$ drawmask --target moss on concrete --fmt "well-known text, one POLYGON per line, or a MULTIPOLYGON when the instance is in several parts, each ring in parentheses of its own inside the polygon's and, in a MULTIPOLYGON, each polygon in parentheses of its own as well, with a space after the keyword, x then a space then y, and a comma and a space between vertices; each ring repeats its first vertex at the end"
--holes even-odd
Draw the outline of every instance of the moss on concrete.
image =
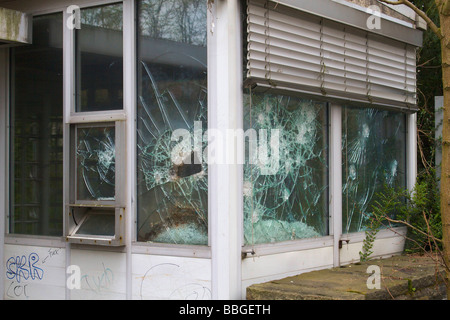
POLYGON ((282 279, 260 284, 255 284, 247 288, 247 299, 252 300, 365 300, 414 299, 443 299, 445 295, 445 286, 442 279, 443 268, 439 266, 435 260, 421 256, 397 256, 387 259, 378 259, 342 267, 310 272, 282 279), (370 265, 380 266, 381 274, 381 289, 368 289, 367 280, 371 274, 366 272, 370 265))
POLYGON ((17 41, 19 42, 23 42, 23 36, 21 33, 21 25, 25 22, 23 21, 25 14, 21 12, 0 7, 0 41, 9 41, 13 42, 17 41))

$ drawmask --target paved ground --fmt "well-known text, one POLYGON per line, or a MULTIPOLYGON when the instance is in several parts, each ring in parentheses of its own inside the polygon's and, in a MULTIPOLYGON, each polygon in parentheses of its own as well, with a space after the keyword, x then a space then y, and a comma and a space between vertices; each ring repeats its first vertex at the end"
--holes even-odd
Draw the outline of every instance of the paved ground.
POLYGON ((375 300, 402 299, 437 299, 441 300, 445 298, 445 287, 443 280, 444 275, 443 270, 435 260, 424 256, 412 256, 407 255, 393 257, 386 259, 374 259, 367 262, 349 265, 342 267, 310 272, 299 275, 265 283, 253 285, 247 288, 247 299, 252 300, 351 300, 375 300), (377 285, 379 282, 379 288, 369 288, 377 285))

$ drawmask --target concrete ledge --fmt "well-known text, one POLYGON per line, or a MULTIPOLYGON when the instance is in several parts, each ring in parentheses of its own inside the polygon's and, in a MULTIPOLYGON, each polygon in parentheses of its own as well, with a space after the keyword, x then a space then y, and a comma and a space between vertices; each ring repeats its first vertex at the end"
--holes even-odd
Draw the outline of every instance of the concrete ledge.
POLYGON ((310 272, 270 282, 252 285, 247 288, 247 300, 389 300, 393 299, 402 300, 415 300, 420 299, 441 300, 446 298, 446 288, 443 280, 445 276, 443 268, 433 259, 423 256, 402 255, 384 259, 375 259, 367 262, 353 264, 342 267, 310 272), (369 282, 376 277, 372 272, 368 271, 369 266, 378 266, 380 271, 380 289, 369 289, 367 283, 370 276, 369 282))
POLYGON ((31 43, 32 37, 32 15, 13 10, 0 7, 0 45, 13 44, 27 44, 31 43))

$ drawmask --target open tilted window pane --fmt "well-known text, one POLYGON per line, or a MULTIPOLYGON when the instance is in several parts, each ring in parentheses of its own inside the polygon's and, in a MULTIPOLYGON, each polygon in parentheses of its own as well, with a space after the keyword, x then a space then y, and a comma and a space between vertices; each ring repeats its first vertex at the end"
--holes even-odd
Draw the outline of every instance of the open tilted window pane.
POLYGON ((326 103, 320 103, 286 95, 275 95, 264 93, 245 94, 245 132, 249 139, 246 145, 246 159, 244 167, 244 238, 246 244, 268 243, 328 235, 328 159, 327 108, 326 103))
POLYGON ((86 215, 83 222, 80 226, 75 233, 75 235, 87 235, 110 236, 114 236, 115 232, 115 218, 114 214, 106 214, 98 210, 90 210, 94 211, 86 215))

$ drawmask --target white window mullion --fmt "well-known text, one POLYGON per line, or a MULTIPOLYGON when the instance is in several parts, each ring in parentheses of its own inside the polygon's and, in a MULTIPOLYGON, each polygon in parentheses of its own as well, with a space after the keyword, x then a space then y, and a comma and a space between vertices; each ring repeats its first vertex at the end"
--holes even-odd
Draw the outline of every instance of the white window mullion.
POLYGON ((126 208, 125 217, 126 257, 126 270, 127 274, 126 293, 127 299, 131 299, 132 293, 132 264, 131 245, 136 236, 136 209, 134 200, 136 195, 136 162, 136 129, 135 125, 136 109, 136 39, 136 26, 135 21, 136 9, 134 0, 125 0, 123 4, 123 35, 124 85, 124 111, 127 116, 126 125, 126 158, 125 171, 130 173, 126 175, 126 186, 127 184, 125 199, 126 208))
POLYGON ((342 132, 342 106, 331 104, 329 111, 330 131, 329 138, 329 173, 330 179, 329 184, 330 206, 329 205, 330 219, 330 232, 333 236, 333 264, 336 268, 340 265, 339 248, 339 241, 341 240, 342 230, 342 152, 341 148, 342 132))
POLYGON ((406 158, 407 164, 407 179, 406 183, 407 189, 411 192, 413 191, 415 186, 417 173, 417 114, 416 113, 412 114, 405 115, 407 116, 407 141, 406 150, 407 160, 406 158))
MULTIPOLYGON (((63 13, 63 67, 63 145, 63 172, 71 172, 70 163, 70 117, 72 110, 74 110, 75 93, 74 78, 75 71, 74 46, 75 37, 74 30, 68 27, 66 23, 73 13, 69 13, 65 10, 63 13)), ((63 230, 63 234, 66 234, 66 221, 67 217, 65 213, 66 211, 66 204, 70 203, 70 175, 64 174, 63 177, 63 230)), ((71 265, 71 244, 66 241, 65 251, 66 257, 65 255, 66 270, 69 265, 71 265)), ((70 290, 66 285, 65 289, 66 299, 70 300, 70 290)), ((68 276, 66 272, 66 281, 68 276)))

